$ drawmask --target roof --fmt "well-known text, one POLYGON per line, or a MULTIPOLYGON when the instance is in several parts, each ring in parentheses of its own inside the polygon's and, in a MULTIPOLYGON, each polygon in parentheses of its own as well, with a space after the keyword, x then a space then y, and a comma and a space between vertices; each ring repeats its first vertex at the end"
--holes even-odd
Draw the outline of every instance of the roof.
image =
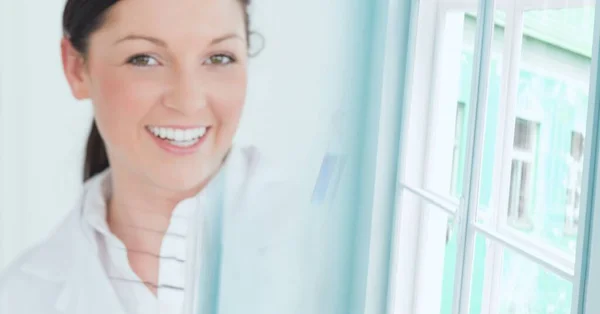
MULTIPOLYGON (((533 10, 525 12, 523 22, 523 31, 525 35, 564 49, 591 59, 592 53, 594 22, 594 7, 582 7, 580 8, 550 9, 542 10, 533 10)), ((506 21, 506 16, 504 12, 497 12, 495 18, 497 24, 504 26, 506 21)))

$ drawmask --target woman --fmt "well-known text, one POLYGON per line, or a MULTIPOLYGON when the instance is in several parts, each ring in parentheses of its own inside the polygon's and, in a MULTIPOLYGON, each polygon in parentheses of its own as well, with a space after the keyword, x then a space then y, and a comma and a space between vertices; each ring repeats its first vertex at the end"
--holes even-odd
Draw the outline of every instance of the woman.
POLYGON ((289 186, 273 168, 264 166, 264 159, 254 148, 238 148, 232 144, 239 122, 246 94, 249 37, 248 0, 94 0, 67 0, 63 18, 64 36, 61 46, 64 73, 75 99, 92 101, 95 116, 88 142, 84 167, 85 187, 80 203, 48 239, 22 256, 0 277, 0 313, 20 314, 53 313, 182 313, 186 289, 186 248, 189 244, 188 224, 194 213, 220 197, 220 191, 225 191, 225 222, 217 304, 221 313, 312 313, 302 283, 309 283, 307 270, 301 268, 301 220, 289 206, 289 200, 281 200, 289 186), (226 186, 217 188, 214 178, 223 175, 226 186))

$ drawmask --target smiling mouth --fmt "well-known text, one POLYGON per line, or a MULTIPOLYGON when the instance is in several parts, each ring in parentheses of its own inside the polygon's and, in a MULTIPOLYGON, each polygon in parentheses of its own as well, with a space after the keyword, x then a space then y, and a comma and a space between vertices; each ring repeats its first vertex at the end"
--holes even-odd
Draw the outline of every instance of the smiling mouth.
POLYGON ((146 128, 157 138, 165 141, 172 145, 179 147, 188 147, 192 146, 200 141, 206 134, 210 127, 201 127, 184 129, 167 127, 147 126, 146 128))

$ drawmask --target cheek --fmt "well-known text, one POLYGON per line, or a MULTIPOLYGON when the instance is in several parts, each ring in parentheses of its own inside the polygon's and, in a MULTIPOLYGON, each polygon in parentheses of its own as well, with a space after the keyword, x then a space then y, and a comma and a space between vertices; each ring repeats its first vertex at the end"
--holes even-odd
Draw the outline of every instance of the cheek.
POLYGON ((154 104, 157 90, 156 85, 139 78, 132 77, 123 71, 113 70, 108 69, 104 70, 101 69, 96 72, 92 95, 96 117, 99 128, 101 128, 109 145, 125 141, 132 137, 135 137, 143 127, 142 123, 143 119, 151 109, 154 104))
POLYGON ((211 110, 219 124, 223 136, 231 136, 236 131, 242 112, 246 96, 247 80, 246 73, 242 71, 223 79, 216 78, 209 84, 211 110))

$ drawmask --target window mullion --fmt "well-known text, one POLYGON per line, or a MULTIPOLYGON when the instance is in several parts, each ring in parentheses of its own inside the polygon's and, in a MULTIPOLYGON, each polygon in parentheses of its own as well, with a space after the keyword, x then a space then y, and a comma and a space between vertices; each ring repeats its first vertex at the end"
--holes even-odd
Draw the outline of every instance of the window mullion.
MULTIPOLYGON (((494 162, 495 166, 494 181, 498 188, 494 189, 491 201, 493 206, 496 210, 491 216, 490 226, 494 226, 494 230, 506 221, 507 214, 510 176, 511 171, 515 113, 518 77, 522 42, 522 32, 523 10, 521 1, 512 0, 506 12, 507 17, 504 32, 504 42, 501 96, 498 120, 505 123, 498 123, 494 162)), ((483 297, 483 310, 487 313, 498 313, 499 307, 499 301, 498 294, 500 287, 502 268, 503 247, 493 241, 489 244, 485 263, 486 275, 483 297)))
POLYGON ((489 82, 491 51, 491 47, 494 25, 494 0, 482 0, 478 11, 475 52, 471 100, 471 107, 469 119, 467 157, 465 163, 471 167, 465 167, 463 195, 458 213, 458 245, 454 292, 455 296, 452 314, 464 314, 469 312, 471 279, 472 271, 475 230, 473 226, 479 201, 479 185, 482 159, 486 109, 487 105, 487 87, 489 82))

